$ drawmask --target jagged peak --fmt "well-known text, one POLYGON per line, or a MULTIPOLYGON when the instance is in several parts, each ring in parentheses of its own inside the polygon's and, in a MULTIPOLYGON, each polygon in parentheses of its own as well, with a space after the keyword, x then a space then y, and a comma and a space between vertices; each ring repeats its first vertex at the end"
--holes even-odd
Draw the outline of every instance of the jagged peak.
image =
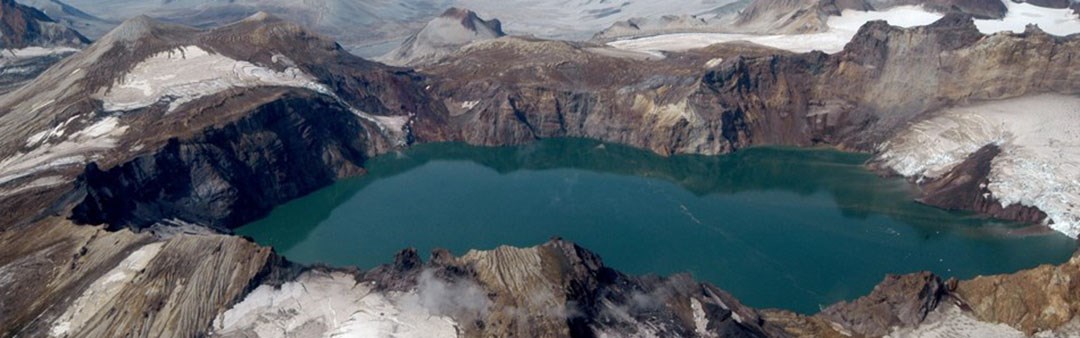
POLYGON ((481 25, 485 26, 493 32, 497 36, 502 36, 506 34, 502 31, 501 22, 497 19, 484 20, 475 12, 468 9, 456 7, 450 7, 440 15, 437 19, 447 19, 458 20, 461 24, 463 26, 470 30, 475 31, 478 29, 477 25, 481 25))

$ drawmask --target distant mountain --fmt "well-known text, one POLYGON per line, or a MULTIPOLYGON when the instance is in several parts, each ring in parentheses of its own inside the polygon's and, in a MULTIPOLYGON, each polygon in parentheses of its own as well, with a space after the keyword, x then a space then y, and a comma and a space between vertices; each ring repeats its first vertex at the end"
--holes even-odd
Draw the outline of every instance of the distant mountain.
POLYGON ((74 30, 56 22, 42 12, 32 7, 21 5, 12 0, 0 0, 0 47, 4 49, 19 49, 33 46, 44 47, 82 47, 90 41, 74 30))
POLYGON ((502 30, 501 22, 497 19, 487 20, 481 19, 474 11, 456 8, 450 8, 441 15, 426 24, 422 29, 405 40, 402 45, 376 60, 393 65, 415 65, 433 62, 455 51, 460 47, 475 41, 492 39, 507 35, 502 30))
POLYGON ((98 39, 120 23, 117 21, 108 21, 84 12, 76 8, 58 0, 17 0, 17 2, 30 7, 36 8, 57 22, 75 30, 87 37, 91 39, 98 39))
MULTIPOLYGON (((66 5, 77 8, 95 20, 72 14, 61 16, 63 22, 77 29, 86 29, 93 38, 105 32, 98 28, 98 22, 118 22, 143 14, 165 21, 203 28, 220 26, 262 11, 299 23, 320 33, 331 36, 354 54, 364 57, 373 57, 382 55, 400 46, 405 39, 450 7, 469 8, 481 16, 499 18, 505 23, 504 31, 517 35, 533 35, 544 38, 584 40, 616 22, 632 18, 660 15, 691 15, 709 12, 735 0, 676 0, 664 1, 642 0, 605 1, 585 0, 548 0, 520 1, 510 6, 503 0, 312 0, 303 1, 285 0, 237 0, 223 1, 201 0, 67 0, 66 5)), ((57 8, 58 0, 22 0, 40 9, 57 8)))
MULTIPOLYGON (((397 46, 410 34, 421 28, 423 24, 451 5, 449 0, 374 0, 362 1, 340 0, 317 0, 303 1, 281 0, 241 0, 223 1, 201 0, 69 0, 68 4, 98 18, 109 21, 118 22, 140 15, 146 15, 162 20, 202 28, 210 28, 225 25, 262 11, 278 16, 333 37, 347 49, 369 57, 383 54, 397 46)), ((29 0, 44 3, 50 0, 29 0)))
POLYGON ((32 7, 21 5, 11 0, 1 0, 0 5, 0 49, 4 49, 0 54, 0 93, 8 92, 36 76, 60 60, 88 44, 89 40, 76 31, 56 22, 44 13, 32 7))

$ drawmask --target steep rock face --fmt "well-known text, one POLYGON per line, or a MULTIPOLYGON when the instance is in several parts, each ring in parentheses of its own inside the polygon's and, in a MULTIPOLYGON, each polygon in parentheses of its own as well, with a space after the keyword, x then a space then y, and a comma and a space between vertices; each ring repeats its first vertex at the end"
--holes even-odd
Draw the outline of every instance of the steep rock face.
MULTIPOLYGON (((312 291, 293 296, 287 289, 268 296, 272 299, 290 297, 296 301, 271 303, 280 305, 263 306, 268 295, 257 292, 218 319, 223 332, 257 332, 261 326, 257 320, 231 320, 238 317, 253 318, 284 315, 294 319, 288 326, 296 333, 306 329, 309 336, 334 332, 347 335, 378 330, 385 325, 368 313, 375 310, 407 316, 418 311, 454 324, 455 335, 471 337, 510 336, 548 337, 644 336, 731 337, 766 337, 780 333, 766 327, 756 311, 742 305, 728 294, 710 285, 698 283, 684 275, 669 278, 628 276, 609 268, 594 254, 569 242, 553 240, 542 245, 526 248, 501 247, 485 251, 472 251, 460 257, 454 257, 444 250, 436 250, 425 265, 414 250, 403 250, 392 263, 361 274, 345 286, 347 297, 357 297, 357 301, 341 305, 334 313, 352 314, 348 320, 333 321, 334 314, 290 315, 281 308, 327 296, 322 285, 342 283, 301 277, 302 287, 312 291)), ((393 324, 388 327, 405 336, 424 336, 441 335, 435 326, 418 321, 393 324)))
POLYGON ((190 336, 206 330, 214 316, 247 292, 249 285, 262 282, 278 262, 270 250, 236 237, 217 235, 180 235, 167 239, 157 239, 147 233, 137 234, 128 231, 110 232, 92 227, 76 226, 62 219, 50 218, 18 230, 0 233, 5 249, 0 258, 0 335, 19 336, 190 336))
POLYGON ((970 210, 1002 219, 1022 221, 1032 223, 1042 223, 1048 215, 1034 207, 1014 204, 1003 207, 987 188, 989 182, 988 177, 991 170, 991 163, 996 156, 1001 153, 1001 149, 994 145, 988 145, 980 149, 940 178, 929 180, 921 185, 922 195, 920 202, 950 210, 970 210))
POLYGON ((594 46, 516 38, 504 38, 472 45, 450 61, 426 69, 433 81, 432 91, 444 100, 449 114, 443 117, 447 136, 470 143, 489 145, 523 143, 537 138, 571 136, 592 138, 646 148, 662 154, 683 153, 722 154, 733 149, 732 142, 745 143, 734 133, 722 135, 724 130, 737 130, 738 116, 723 111, 697 108, 693 94, 698 89, 701 74, 710 60, 747 55, 767 55, 776 51, 754 46, 727 46, 701 53, 664 61, 644 61, 641 56, 594 46))
POLYGON ((274 206, 329 184, 340 177, 359 175, 370 145, 362 126, 352 113, 322 98, 301 97, 285 97, 258 107, 241 120, 213 128, 189 138, 172 139, 157 152, 136 158, 122 165, 103 171, 94 164, 89 166, 79 182, 85 186, 87 196, 75 209, 72 217, 79 222, 120 226, 145 227, 163 219, 177 218, 222 229, 238 226, 257 218, 274 206))
POLYGON ((662 154, 683 153, 717 154, 753 144, 811 145, 820 142, 869 151, 903 125, 924 114, 958 102, 1005 98, 1043 92, 1075 93, 1080 86, 1075 54, 1080 43, 1076 38, 1057 38, 1036 30, 1023 34, 980 35, 969 17, 952 13, 931 26, 903 29, 880 22, 867 23, 841 53, 830 55, 818 53, 788 55, 772 50, 731 45, 716 46, 707 52, 644 63, 630 55, 604 54, 596 47, 520 39, 500 39, 474 45, 448 61, 424 70, 434 81, 432 90, 446 101, 450 128, 460 130, 459 139, 478 144, 520 143, 535 138, 565 136, 587 137, 645 148, 662 154))
MULTIPOLYGON (((439 109, 416 85, 416 75, 404 70, 389 68, 351 56, 334 43, 295 26, 263 14, 232 25, 207 31, 160 23, 144 17, 132 19, 80 54, 66 60, 27 85, 1 98, 6 108, 0 115, 6 135, 0 139, 0 183, 15 189, 27 189, 48 176, 50 185, 65 182, 87 168, 88 199, 78 214, 81 222, 142 226, 175 216, 221 228, 238 225, 277 203, 328 184, 335 178, 357 174, 363 159, 408 144, 417 136, 430 137, 423 132, 412 132, 409 117, 419 112, 439 109), (161 175, 185 172, 189 180, 175 181, 161 175), (125 194, 134 190, 160 192, 164 195, 125 194), (247 214, 232 215, 232 210, 252 210, 247 214), (168 203, 155 200, 161 196, 172 196, 168 203), (161 77, 170 72, 182 72, 170 77, 161 77)), ((415 124, 440 123, 431 117, 415 124)))
POLYGON ((415 66, 433 63, 455 51, 462 46, 477 41, 497 38, 506 35, 502 30, 501 25, 498 19, 483 20, 476 13, 466 9, 450 8, 441 15, 426 24, 421 30, 407 38, 400 46, 377 60, 392 65, 406 65, 415 66))
POLYGON ((1068 262, 1058 266, 1046 265, 1008 275, 984 276, 960 282, 956 292, 969 307, 977 318, 984 321, 1008 324, 1030 335, 1040 331, 1057 329, 1077 320, 1080 309, 1078 302, 1080 294, 1080 256, 1075 256, 1068 262))
POLYGON ((521 249, 504 247, 489 251, 473 251, 458 259, 458 264, 463 264, 475 272, 478 283, 495 295, 492 305, 501 310, 492 312, 485 321, 484 334, 500 336, 519 335, 562 336, 679 336, 710 335, 734 337, 753 337, 766 335, 756 311, 743 306, 727 293, 708 285, 700 284, 683 275, 667 278, 650 277, 638 278, 628 276, 606 267, 598 256, 571 243, 555 240, 534 248, 521 249))
POLYGON ((914 327, 923 322, 931 312, 935 311, 939 305, 948 294, 947 288, 940 278, 928 272, 900 276, 891 275, 875 287, 871 294, 860 298, 852 302, 842 302, 826 308, 818 315, 840 325, 847 332, 853 332, 867 336, 884 336, 896 327, 914 327))

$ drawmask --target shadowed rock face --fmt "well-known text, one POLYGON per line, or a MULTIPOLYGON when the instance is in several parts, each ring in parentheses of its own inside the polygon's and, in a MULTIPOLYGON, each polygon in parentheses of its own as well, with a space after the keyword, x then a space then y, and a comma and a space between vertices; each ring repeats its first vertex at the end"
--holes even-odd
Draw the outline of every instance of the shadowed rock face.
POLYGON ((103 171, 94 164, 89 166, 81 180, 86 187, 87 195, 83 202, 74 208, 72 219, 82 223, 141 228, 152 225, 157 221, 175 218, 224 230, 255 220, 274 206, 332 183, 336 178, 361 174, 370 141, 365 138, 365 130, 350 112, 331 102, 316 98, 302 96, 282 98, 262 106, 243 119, 185 140, 171 140, 157 153, 137 158, 123 165, 103 171))
POLYGON ((999 201, 993 197, 987 188, 991 161, 1002 151, 997 146, 988 145, 973 154, 945 175, 937 179, 928 181, 921 185, 923 197, 918 201, 931 205, 950 210, 971 210, 1003 219, 1017 220, 1032 223, 1042 223, 1048 216, 1037 208, 1015 204, 1003 207, 999 201))
POLYGON ((875 287, 871 294, 851 302, 842 302, 826 308, 818 315, 851 331, 868 336, 882 336, 888 334, 895 327, 913 327, 923 322, 930 313, 934 311, 948 294, 947 288, 940 278, 927 272, 899 276, 891 275, 875 287))
MULTIPOLYGON (((968 17, 952 14, 928 27, 901 29, 878 22, 867 24, 841 54, 790 54, 751 45, 734 44, 675 54, 656 60, 595 45, 506 37, 473 44, 441 63, 418 72, 379 65, 351 56, 331 41, 264 14, 215 30, 195 30, 137 17, 74 57, 68 58, 25 87, 0 98, 0 158, 9 159, 39 151, 43 156, 69 155, 19 172, 13 162, 0 162, 0 208, 9 211, 0 228, 0 323, 5 335, 41 336, 51 331, 90 335, 198 336, 257 286, 296 282, 295 267, 245 239, 213 233, 249 221, 276 204, 361 171, 365 159, 416 142, 455 141, 492 145, 520 143, 543 137, 577 136, 633 145, 663 154, 693 153, 716 154, 758 144, 804 145, 827 144, 866 151, 904 124, 947 105, 1045 92, 1077 93, 1077 37, 1056 38, 1035 30, 1020 34, 980 35, 968 17), (189 58, 167 56, 189 46, 213 52, 214 60, 250 70, 249 77, 214 78, 198 83, 217 90, 177 104, 167 95, 149 105, 103 113, 103 98, 149 58, 191 63, 189 58), (297 81, 269 87, 257 76, 280 73, 319 84, 297 81), (77 227, 72 221, 102 225, 77 227)), ((606 267, 597 256, 572 244, 558 240, 533 248, 502 248, 454 257, 439 250, 424 264, 415 251, 403 251, 392 264, 344 280, 387 297, 421 291, 425 276, 479 286, 483 307, 428 309, 453 320, 465 335, 619 336, 652 333, 661 336, 836 336, 846 333, 879 335, 895 326, 919 326, 945 304, 966 304, 978 319, 1003 322, 1026 331, 1057 328, 1075 317, 1075 263, 964 282, 953 288, 928 273, 888 277, 871 295, 809 317, 747 308, 721 290, 686 277, 632 277, 606 267), (1001 305, 1017 297, 1027 300, 1022 310, 1001 305), (1023 292, 1051 286, 1029 299, 1023 292)), ((948 185, 967 195, 972 187, 959 177, 948 185)), ((195 95, 176 89, 172 96, 195 95)))

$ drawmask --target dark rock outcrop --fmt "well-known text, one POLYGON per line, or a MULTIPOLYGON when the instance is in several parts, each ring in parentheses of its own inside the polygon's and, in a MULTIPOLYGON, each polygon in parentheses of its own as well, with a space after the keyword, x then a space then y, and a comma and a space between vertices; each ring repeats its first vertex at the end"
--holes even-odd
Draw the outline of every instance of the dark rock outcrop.
POLYGON ((160 150, 104 171, 92 163, 80 179, 87 196, 73 211, 72 218, 79 223, 106 224, 115 229, 124 226, 143 228, 163 220, 178 219, 224 230, 242 225, 258 218, 275 206, 329 184, 338 178, 361 174, 370 140, 365 138, 365 130, 351 112, 324 98, 303 95, 296 97, 286 97, 258 107, 242 119, 224 126, 213 128, 193 137, 169 140, 160 150))
POLYGON ((987 145, 970 156, 963 162, 941 177, 924 182, 920 185, 922 196, 919 201, 926 204, 950 210, 969 210, 1003 219, 1034 223, 1039 223, 1045 221, 1047 215, 1036 208, 1015 204, 1003 207, 987 188, 991 161, 1002 151, 996 145, 987 145))
POLYGON ((945 284, 939 277, 927 272, 905 275, 889 275, 868 295, 851 302, 841 302, 824 309, 819 315, 851 332, 866 336, 883 336, 891 332, 894 327, 913 327, 923 322, 929 313, 935 310, 949 293, 945 284))

